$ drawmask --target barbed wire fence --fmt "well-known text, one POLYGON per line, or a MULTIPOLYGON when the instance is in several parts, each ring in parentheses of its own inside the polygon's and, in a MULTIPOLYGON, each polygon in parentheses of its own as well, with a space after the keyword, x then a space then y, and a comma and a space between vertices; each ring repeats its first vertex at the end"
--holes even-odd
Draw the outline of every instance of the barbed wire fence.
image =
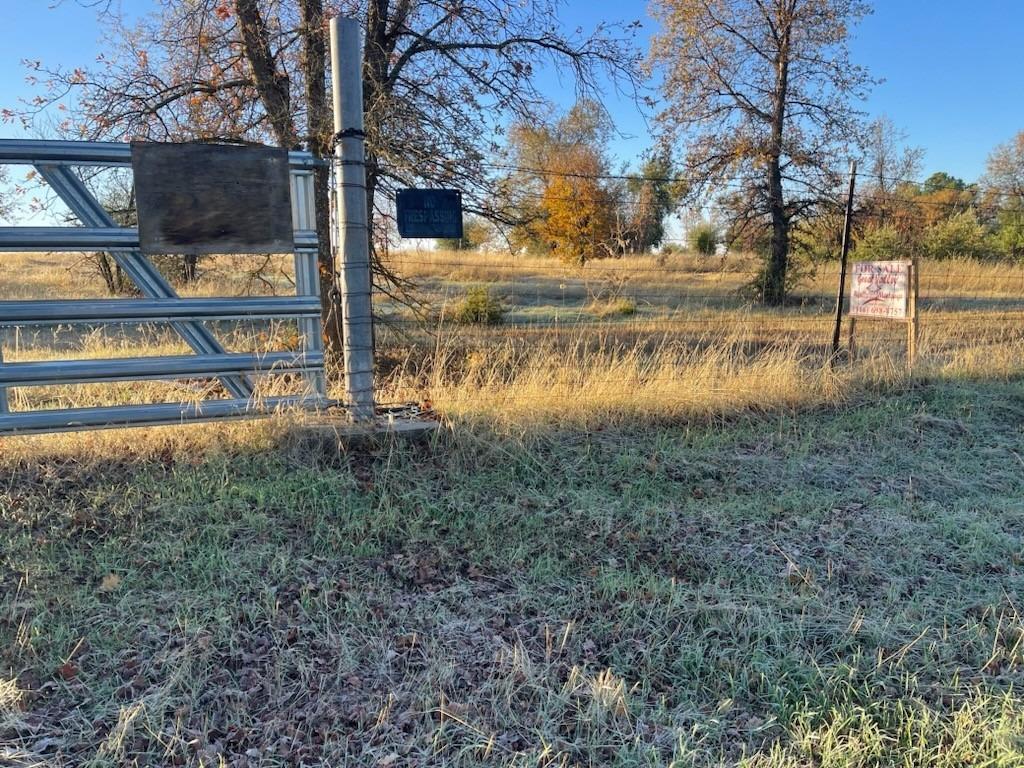
MULTIPOLYGON (((722 247, 714 256, 694 253, 687 238, 673 233, 652 250, 566 265, 551 255, 533 255, 507 247, 444 250, 429 244, 392 248, 388 266, 413 283, 428 311, 415 317, 387 296, 376 296, 378 365, 384 406, 391 374, 412 361, 429 361, 443 347, 445 364, 456 368, 480 357, 511 358, 509 377, 580 365, 588 350, 598 357, 649 349, 711 350, 727 346, 750 358, 782 348, 798 349, 810 368, 829 360, 840 271, 839 248, 844 200, 840 194, 819 208, 816 224, 833 217, 835 248, 820 248, 813 257, 794 242, 789 268, 792 279, 784 306, 766 306, 753 298, 752 283, 763 278, 763 259, 757 254, 722 247), (542 359, 530 352, 542 347, 549 353, 542 359)), ((1003 257, 974 258, 952 252, 941 259, 918 239, 908 238, 887 257, 919 264, 919 312, 923 338, 921 363, 940 364, 964 353, 1019 355, 1024 338, 1024 263, 1003 257)), ((898 206, 898 225, 922 233, 946 216, 983 208, 989 220, 1020 202, 1007 193, 963 191, 953 200, 907 197, 906 189, 925 190, 925 180, 884 178, 905 191, 885 194, 887 203, 898 206)), ((904 325, 873 320, 858 325, 858 347, 899 363, 906 357, 904 325)), ((854 196, 854 228, 860 233, 896 221, 892 210, 874 210, 880 195, 859 189, 854 196)), ((682 177, 651 178, 628 174, 570 174, 496 163, 494 170, 599 181, 680 182, 682 177)), ((612 201, 620 211, 643 203, 638 197, 621 195, 612 201)), ((568 195, 558 200, 570 204, 607 203, 584 195, 568 195)), ((519 198, 552 201, 551 195, 525 189, 519 198)), ((858 254, 855 247, 852 260, 884 258, 858 254)), ((429 397, 429 376, 423 376, 423 392, 429 397)))
MULTIPOLYGON (((829 360, 839 273, 838 248, 843 202, 838 194, 807 224, 819 227, 826 244, 809 253, 794 244, 787 303, 776 307, 758 303, 750 286, 763 276, 763 257, 737 248, 723 248, 713 255, 696 254, 683 234, 673 230, 656 249, 587 260, 584 264, 564 263, 553 255, 511 249, 501 237, 480 249, 438 249, 433 242, 401 243, 381 254, 386 267, 404 281, 402 292, 380 285, 374 293, 373 346, 376 374, 375 403, 384 410, 430 405, 438 381, 480 380, 482 369, 495 386, 529 376, 536 382, 571 379, 575 371, 607 369, 609 379, 626 378, 617 363, 676 355, 692 359, 728 350, 737 366, 783 351, 797 356, 811 372, 829 360)), ((908 238, 890 256, 920 264, 921 367, 928 371, 962 355, 996 359, 1019 367, 1024 351, 1024 262, 1003 258, 937 258, 919 239, 908 238)), ((201 264, 199 279, 184 291, 224 290, 253 294, 295 291, 288 260, 259 260, 267 268, 254 277, 239 266, 246 257, 235 257, 230 262, 201 264)), ((989 221, 1016 211, 1013 195, 988 193, 951 200, 895 198, 900 207, 899 225, 920 233, 944 218, 975 208, 989 221)), ((899 323, 872 321, 857 325, 861 360, 846 365, 870 365, 872 354, 903 365, 906 333, 899 323)), ((52 356, 51 349, 101 345, 93 336, 72 337, 67 329, 37 335, 15 329, 3 351, 12 359, 52 356)), ((256 352, 272 336, 289 348, 299 343, 296 328, 244 326, 228 342, 232 348, 256 352)), ((876 198, 862 190, 855 194, 855 229, 862 232, 894 222, 891 211, 873 209, 876 198)), ((542 393, 508 387, 509 402, 527 408, 547 402, 570 404, 575 396, 566 386, 542 393)), ((110 345, 174 351, 167 339, 129 327, 110 345)), ((652 364, 637 373, 647 384, 672 384, 684 373, 652 364)), ((597 201, 628 213, 644 200, 619 186, 617 195, 597 201)), ((176 398, 189 387, 170 386, 121 394, 153 399, 176 398)), ((291 393, 298 383, 284 374, 268 382, 268 393, 291 393)), ((630 174, 579 175, 591 181, 660 181, 630 174)), ((343 400, 344 365, 332 370, 333 396, 343 400)), ((20 408, 36 402, 40 395, 23 389, 14 403, 20 408)), ((85 394, 102 404, 109 393, 97 384, 85 394)), ((565 203, 595 203, 586 194, 566 196, 565 203)), ((523 189, 521 199, 538 200, 546 197, 535 189, 523 189)), ((893 179, 889 181, 923 189, 923 180, 893 179)), ((78 392, 58 395, 75 404, 78 392)), ((537 172, 506 165, 501 170, 537 172)), ((702 218, 700 210, 690 212, 693 220, 702 218)), ((854 249, 852 260, 867 258, 854 249)))

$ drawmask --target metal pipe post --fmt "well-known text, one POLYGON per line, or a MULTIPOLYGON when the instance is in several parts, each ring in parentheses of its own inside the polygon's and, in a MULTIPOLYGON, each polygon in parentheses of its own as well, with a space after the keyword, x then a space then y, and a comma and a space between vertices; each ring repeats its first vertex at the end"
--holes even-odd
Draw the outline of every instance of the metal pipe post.
POLYGON ((841 328, 850 241, 857 166, 857 162, 853 159, 850 163, 849 178, 849 186, 846 204, 843 236, 842 241, 840 277, 837 293, 836 315, 832 341, 832 350, 830 360, 834 362, 838 353, 841 328))
POLYGON ((335 141, 334 164, 338 204, 337 213, 339 236, 336 246, 340 266, 346 401, 354 421, 367 421, 374 417, 374 360, 371 294, 372 290, 365 162, 361 43, 359 22, 354 19, 334 17, 330 22, 331 68, 335 141))
MULTIPOLYGON (((9 413, 9 405, 7 391, 7 387, 0 384, 0 414, 9 413)), ((2 345, 2 338, 0 338, 0 369, 4 368, 2 345)))

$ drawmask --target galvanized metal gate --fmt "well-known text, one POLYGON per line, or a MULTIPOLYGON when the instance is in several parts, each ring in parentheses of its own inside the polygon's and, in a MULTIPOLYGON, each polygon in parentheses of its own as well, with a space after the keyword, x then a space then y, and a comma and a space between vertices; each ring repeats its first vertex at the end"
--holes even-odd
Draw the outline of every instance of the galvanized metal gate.
POLYGON ((312 173, 317 161, 308 153, 289 153, 293 227, 296 295, 287 297, 180 298, 171 285, 139 249, 138 230, 119 227, 74 171, 75 166, 130 167, 131 146, 117 143, 25 140, 0 140, 0 164, 32 165, 82 224, 78 227, 0 227, 0 251, 107 251, 146 298, 130 299, 0 301, 0 327, 55 324, 168 323, 194 351, 194 355, 35 362, 4 362, 0 348, 0 433, 33 433, 109 427, 154 425, 249 416, 288 407, 319 409, 331 405, 326 392, 318 290, 317 235, 315 229, 312 173), (60 384, 184 378, 217 377, 230 397, 189 403, 170 403, 11 412, 7 388, 60 384), (227 352, 205 322, 219 320, 295 318, 302 340, 301 350, 247 354, 227 352), (251 377, 257 373, 301 373, 305 392, 289 397, 257 398, 251 377))

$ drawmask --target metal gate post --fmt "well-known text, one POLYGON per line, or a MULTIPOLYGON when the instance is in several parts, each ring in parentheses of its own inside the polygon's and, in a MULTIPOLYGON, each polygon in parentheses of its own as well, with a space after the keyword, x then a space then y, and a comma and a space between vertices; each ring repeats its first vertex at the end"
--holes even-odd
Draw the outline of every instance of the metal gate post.
POLYGON ((358 20, 333 17, 330 22, 331 66, 335 139, 334 169, 337 187, 339 241, 336 246, 340 252, 341 289, 346 402, 354 421, 368 421, 374 417, 374 358, 371 295, 372 291, 365 161, 362 77, 362 54, 360 40, 360 26, 358 20))

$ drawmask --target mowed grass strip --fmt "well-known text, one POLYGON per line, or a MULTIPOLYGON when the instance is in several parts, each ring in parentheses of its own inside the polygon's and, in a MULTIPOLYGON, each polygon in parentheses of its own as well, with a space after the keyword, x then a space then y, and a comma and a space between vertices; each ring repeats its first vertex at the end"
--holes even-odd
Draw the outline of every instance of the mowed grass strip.
POLYGON ((859 395, 842 407, 669 424, 654 420, 587 431, 456 423, 432 443, 393 445, 372 455, 340 454, 265 426, 125 433, 2 444, 0 494, 0 743, 10 764, 93 765, 712 766, 1019 765, 1023 763, 1024 579, 1024 388, 1018 379, 991 383, 936 380, 899 394, 859 395))

